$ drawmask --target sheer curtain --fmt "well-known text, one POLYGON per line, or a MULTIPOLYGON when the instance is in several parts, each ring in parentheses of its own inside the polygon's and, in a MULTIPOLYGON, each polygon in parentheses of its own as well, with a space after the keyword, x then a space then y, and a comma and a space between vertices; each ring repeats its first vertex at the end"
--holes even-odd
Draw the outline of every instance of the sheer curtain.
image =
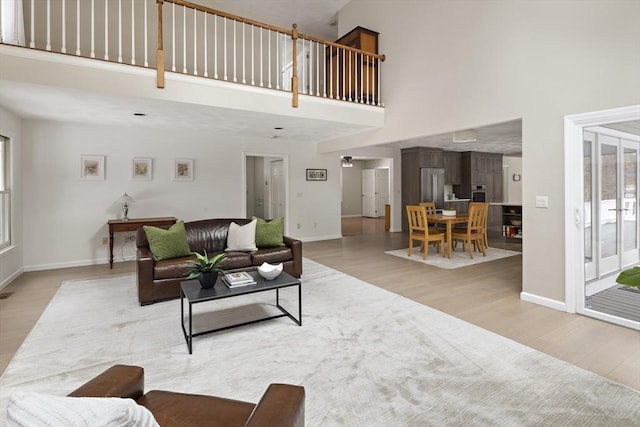
POLYGON ((1 26, 1 42, 8 44, 14 44, 24 46, 25 44, 24 24, 22 0, 0 0, 1 26))

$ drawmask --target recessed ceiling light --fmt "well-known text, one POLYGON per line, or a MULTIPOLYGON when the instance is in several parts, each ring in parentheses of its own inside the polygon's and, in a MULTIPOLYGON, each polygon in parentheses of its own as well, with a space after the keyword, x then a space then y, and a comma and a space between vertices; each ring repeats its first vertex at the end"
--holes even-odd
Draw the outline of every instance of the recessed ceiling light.
POLYGON ((144 113, 137 112, 132 114, 135 116, 137 116, 141 117, 148 116, 146 115, 148 114, 144 113))

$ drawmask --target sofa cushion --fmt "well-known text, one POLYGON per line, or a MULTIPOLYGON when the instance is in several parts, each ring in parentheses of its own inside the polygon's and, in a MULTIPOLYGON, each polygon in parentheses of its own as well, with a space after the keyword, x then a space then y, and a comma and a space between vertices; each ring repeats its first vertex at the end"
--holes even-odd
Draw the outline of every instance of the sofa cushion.
POLYGON ((187 257, 174 258, 155 262, 154 267, 153 277, 155 280, 160 279, 173 279, 187 276, 189 274, 191 267, 188 263, 190 261, 195 261, 195 256, 189 256, 187 257))
POLYGON ((244 252, 227 252, 227 257, 221 262, 220 267, 224 270, 231 270, 250 267, 252 266, 252 259, 251 254, 244 252))
POLYGON ((281 217, 268 221, 261 218, 253 217, 257 221, 256 228, 256 234, 255 239, 257 248, 274 247, 280 247, 285 246, 283 241, 284 225, 284 217, 281 217))
POLYGON ((64 397, 24 391, 16 391, 10 395, 7 407, 7 427, 30 426, 49 426, 54 427, 85 426, 160 427, 151 412, 131 399, 111 397, 64 397))
POLYGON ((293 256, 290 248, 286 247, 275 247, 273 248, 263 248, 251 254, 252 258, 252 264, 258 266, 264 262, 271 263, 277 263, 291 260, 293 256))
POLYGON ((166 230, 161 228, 146 225, 142 227, 146 233, 152 255, 156 261, 185 256, 191 254, 186 235, 184 221, 180 221, 166 230))
POLYGON ((227 246, 226 251, 253 251, 257 250, 255 239, 255 233, 257 221, 253 220, 245 225, 239 225, 233 222, 229 225, 229 229, 227 237, 227 246))

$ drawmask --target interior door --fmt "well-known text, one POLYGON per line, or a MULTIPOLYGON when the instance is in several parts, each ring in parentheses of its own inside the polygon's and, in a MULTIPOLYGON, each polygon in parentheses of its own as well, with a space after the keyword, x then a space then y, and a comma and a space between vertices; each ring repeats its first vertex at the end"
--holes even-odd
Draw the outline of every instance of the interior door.
POLYGON ((362 169, 362 217, 377 217, 376 208, 376 182, 375 169, 362 169))
POLYGON ((375 169, 376 193, 376 216, 380 217, 384 216, 385 210, 385 205, 389 203, 389 169, 375 169))
POLYGON ((275 160, 270 162, 271 187, 270 190, 270 218, 276 218, 285 216, 285 192, 284 171, 283 160, 275 160))

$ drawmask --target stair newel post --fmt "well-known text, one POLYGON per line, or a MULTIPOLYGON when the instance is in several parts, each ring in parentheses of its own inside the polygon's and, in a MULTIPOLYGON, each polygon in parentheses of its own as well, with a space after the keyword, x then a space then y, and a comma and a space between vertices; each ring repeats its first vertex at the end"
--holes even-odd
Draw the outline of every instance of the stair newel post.
POLYGON ((163 0, 156 0, 158 8, 158 31, 156 63, 157 75, 157 88, 165 88, 164 69, 164 62, 163 39, 163 19, 162 14, 163 4, 163 0))
POLYGON ((298 87, 297 64, 297 41, 299 34, 297 28, 297 24, 294 23, 292 33, 292 56, 293 54, 292 63, 292 76, 291 80, 292 96, 292 107, 297 108, 298 106, 298 87))

